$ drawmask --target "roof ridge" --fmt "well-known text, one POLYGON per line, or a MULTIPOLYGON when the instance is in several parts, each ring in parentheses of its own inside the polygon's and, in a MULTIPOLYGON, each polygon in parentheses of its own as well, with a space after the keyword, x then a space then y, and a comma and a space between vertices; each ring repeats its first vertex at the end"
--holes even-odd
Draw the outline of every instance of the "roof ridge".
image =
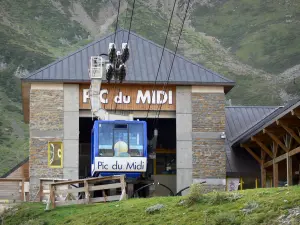
POLYGON ((225 108, 276 108, 281 107, 283 106, 225 106, 225 108))
POLYGON ((234 143, 237 140, 242 136, 248 131, 258 124, 267 117, 274 113, 275 112, 279 109, 280 109, 284 106, 281 106, 277 107, 273 110, 270 112, 266 114, 259 120, 254 123, 248 128, 246 129, 236 137, 235 136, 234 140, 230 141, 231 142, 230 144, 234 143))

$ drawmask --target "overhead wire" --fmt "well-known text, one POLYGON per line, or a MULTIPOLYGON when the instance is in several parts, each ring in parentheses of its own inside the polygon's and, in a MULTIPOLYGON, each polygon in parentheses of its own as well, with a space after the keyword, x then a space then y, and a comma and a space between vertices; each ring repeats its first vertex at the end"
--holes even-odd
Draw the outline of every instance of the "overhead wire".
MULTIPOLYGON (((167 41, 168 36, 171 25, 172 20, 175 7, 177 0, 175 0, 174 3, 170 18, 170 19, 167 32, 165 39, 163 48, 159 64, 155 80, 153 87, 150 91, 153 91, 157 82, 158 75, 160 70, 162 59, 164 54, 165 48, 167 41)), ((152 104, 152 98, 151 96, 151 101, 149 105, 149 107, 147 111, 146 121, 148 119, 150 108, 152 104)))
MULTIPOLYGON (((186 18, 190 3, 190 0, 188 0, 188 3, 186 8, 184 17, 180 31, 176 46, 175 52, 173 56, 173 60, 172 61, 170 70, 168 76, 167 82, 164 83, 163 90, 163 94, 165 97, 165 89, 167 85, 169 82, 170 77, 174 63, 176 56, 176 55, 178 48, 182 33, 184 25, 186 18)), ((155 126, 157 125, 157 121, 158 121, 162 106, 162 102, 159 107, 158 116, 154 118, 153 125, 155 126)))
POLYGON ((132 10, 130 22, 128 34, 127 42, 129 45, 130 34, 132 22, 134 10, 135 4, 135 0, 134 0, 132 8, 132 10))
MULTIPOLYGON (((128 17, 127 16, 129 7, 128 6, 128 5, 129 4, 127 0, 127 4, 125 18, 124 27, 126 26, 128 17)), ((135 0, 134 0, 133 4, 133 8, 131 16, 131 20, 132 22, 133 12, 134 8, 135 0)), ((118 104, 116 103, 114 111, 116 114, 118 104)), ((125 33, 123 29, 122 40, 122 44, 124 41, 124 33, 125 33)), ((127 40, 127 44, 129 45, 128 41, 130 40, 128 38, 127 40)), ((120 93, 120 87, 118 90, 118 93, 120 93)), ((130 29, 131 29, 130 27, 129 31, 130 33, 130 29)))
MULTIPOLYGON (((116 45, 115 42, 116 44, 116 37, 118 25, 119 17, 120 8, 120 4, 121 0, 119 0, 118 5, 117 13, 116 24, 115 28, 114 39, 113 43, 116 45)), ((113 90, 114 95, 112 96, 111 105, 111 112, 113 109, 114 97, 116 94, 116 84, 117 80, 115 79, 114 86, 114 92, 113 90)), ((116 65, 114 62, 114 70, 116 73, 116 65)), ((116 78, 116 76, 114 77, 116 78)))

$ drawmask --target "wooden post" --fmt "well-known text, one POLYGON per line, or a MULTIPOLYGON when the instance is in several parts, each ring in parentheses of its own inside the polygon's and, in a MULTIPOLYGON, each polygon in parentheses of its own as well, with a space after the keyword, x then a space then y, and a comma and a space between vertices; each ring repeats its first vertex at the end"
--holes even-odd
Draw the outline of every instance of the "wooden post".
POLYGON ((261 187, 264 188, 266 187, 266 170, 264 166, 265 158, 266 154, 262 149, 261 151, 261 163, 262 161, 261 166, 261 187))
POLYGON ((274 159, 273 162, 273 173, 274 187, 278 187, 278 163, 274 163, 274 159))
POLYGON ((25 201, 25 198, 24 193, 25 195, 24 191, 24 187, 25 183, 24 185, 25 180, 23 178, 22 180, 21 193, 21 201, 25 201))
POLYGON ((86 204, 89 204, 90 202, 89 187, 88 181, 86 180, 84 180, 84 184, 85 194, 86 204))
POLYGON ((55 204, 55 188, 53 184, 50 184, 50 199, 52 204, 52 208, 54 209, 56 205, 55 204))
POLYGON ((240 181, 240 190, 243 190, 243 180, 241 176, 240 181))
POLYGON ((257 190, 258 187, 258 179, 256 177, 255 182, 255 186, 257 190))
POLYGON ((40 179, 40 186, 39 190, 40 202, 42 202, 43 198, 43 191, 44 193, 43 186, 43 181, 44 180, 40 179))
POLYGON ((292 157, 291 157, 287 155, 287 161, 286 159, 287 165, 287 185, 289 186, 293 185, 292 178, 292 157))
POLYGON ((299 179, 298 184, 300 184, 300 163, 299 166, 299 175, 298 173, 299 179))
POLYGON ((124 199, 125 199, 126 193, 126 185, 125 181, 124 176, 121 176, 120 178, 121 188, 121 192, 120 201, 124 199))

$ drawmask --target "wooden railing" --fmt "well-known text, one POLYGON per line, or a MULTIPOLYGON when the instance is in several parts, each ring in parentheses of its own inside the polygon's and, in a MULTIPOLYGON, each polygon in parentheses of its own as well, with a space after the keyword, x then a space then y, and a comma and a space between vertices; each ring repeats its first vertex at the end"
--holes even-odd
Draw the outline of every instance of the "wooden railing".
POLYGON ((50 191, 49 187, 51 183, 53 183, 65 181, 69 181, 69 179, 51 178, 40 178, 40 182, 39 191, 37 194, 36 198, 33 199, 34 202, 36 200, 42 202, 47 202, 48 198, 49 200, 50 191), (37 198, 38 197, 40 198, 37 198))
POLYGON ((29 187, 25 187, 25 185, 27 185, 30 183, 26 182, 26 179, 16 178, 0 178, 0 203, 8 203, 23 202, 27 200, 25 192, 26 193, 27 192, 24 188, 29 189, 29 187))
POLYGON ((79 204, 87 204, 99 202, 116 201, 120 201, 126 198, 126 185, 125 181, 124 176, 111 176, 107 177, 82 179, 83 180, 63 181, 49 184, 50 194, 48 202, 46 209, 50 209, 50 202, 53 207, 66 205, 79 204), (121 195, 111 195, 109 196, 105 190, 110 190, 113 189, 121 189, 121 195), (101 191, 102 197, 94 197, 96 191, 101 191))

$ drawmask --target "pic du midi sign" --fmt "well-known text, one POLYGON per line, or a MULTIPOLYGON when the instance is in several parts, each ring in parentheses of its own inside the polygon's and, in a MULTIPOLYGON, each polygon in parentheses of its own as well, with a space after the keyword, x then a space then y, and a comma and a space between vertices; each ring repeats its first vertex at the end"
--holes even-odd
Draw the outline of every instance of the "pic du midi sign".
MULTIPOLYGON (((150 110, 159 110, 160 106, 162 110, 167 110, 171 111, 176 110, 176 86, 169 86, 165 87, 156 85, 153 91, 153 85, 139 85, 121 84, 123 85, 115 84, 103 84, 101 89, 99 98, 102 105, 105 109, 110 109, 117 106, 117 110, 148 110, 150 104, 150 110)), ((80 109, 90 109, 89 86, 87 85, 81 85, 80 88, 80 109)))
POLYGON ((147 157, 95 157, 94 171, 107 172, 116 172, 120 171, 125 172, 144 172, 146 171, 147 163, 147 157))

